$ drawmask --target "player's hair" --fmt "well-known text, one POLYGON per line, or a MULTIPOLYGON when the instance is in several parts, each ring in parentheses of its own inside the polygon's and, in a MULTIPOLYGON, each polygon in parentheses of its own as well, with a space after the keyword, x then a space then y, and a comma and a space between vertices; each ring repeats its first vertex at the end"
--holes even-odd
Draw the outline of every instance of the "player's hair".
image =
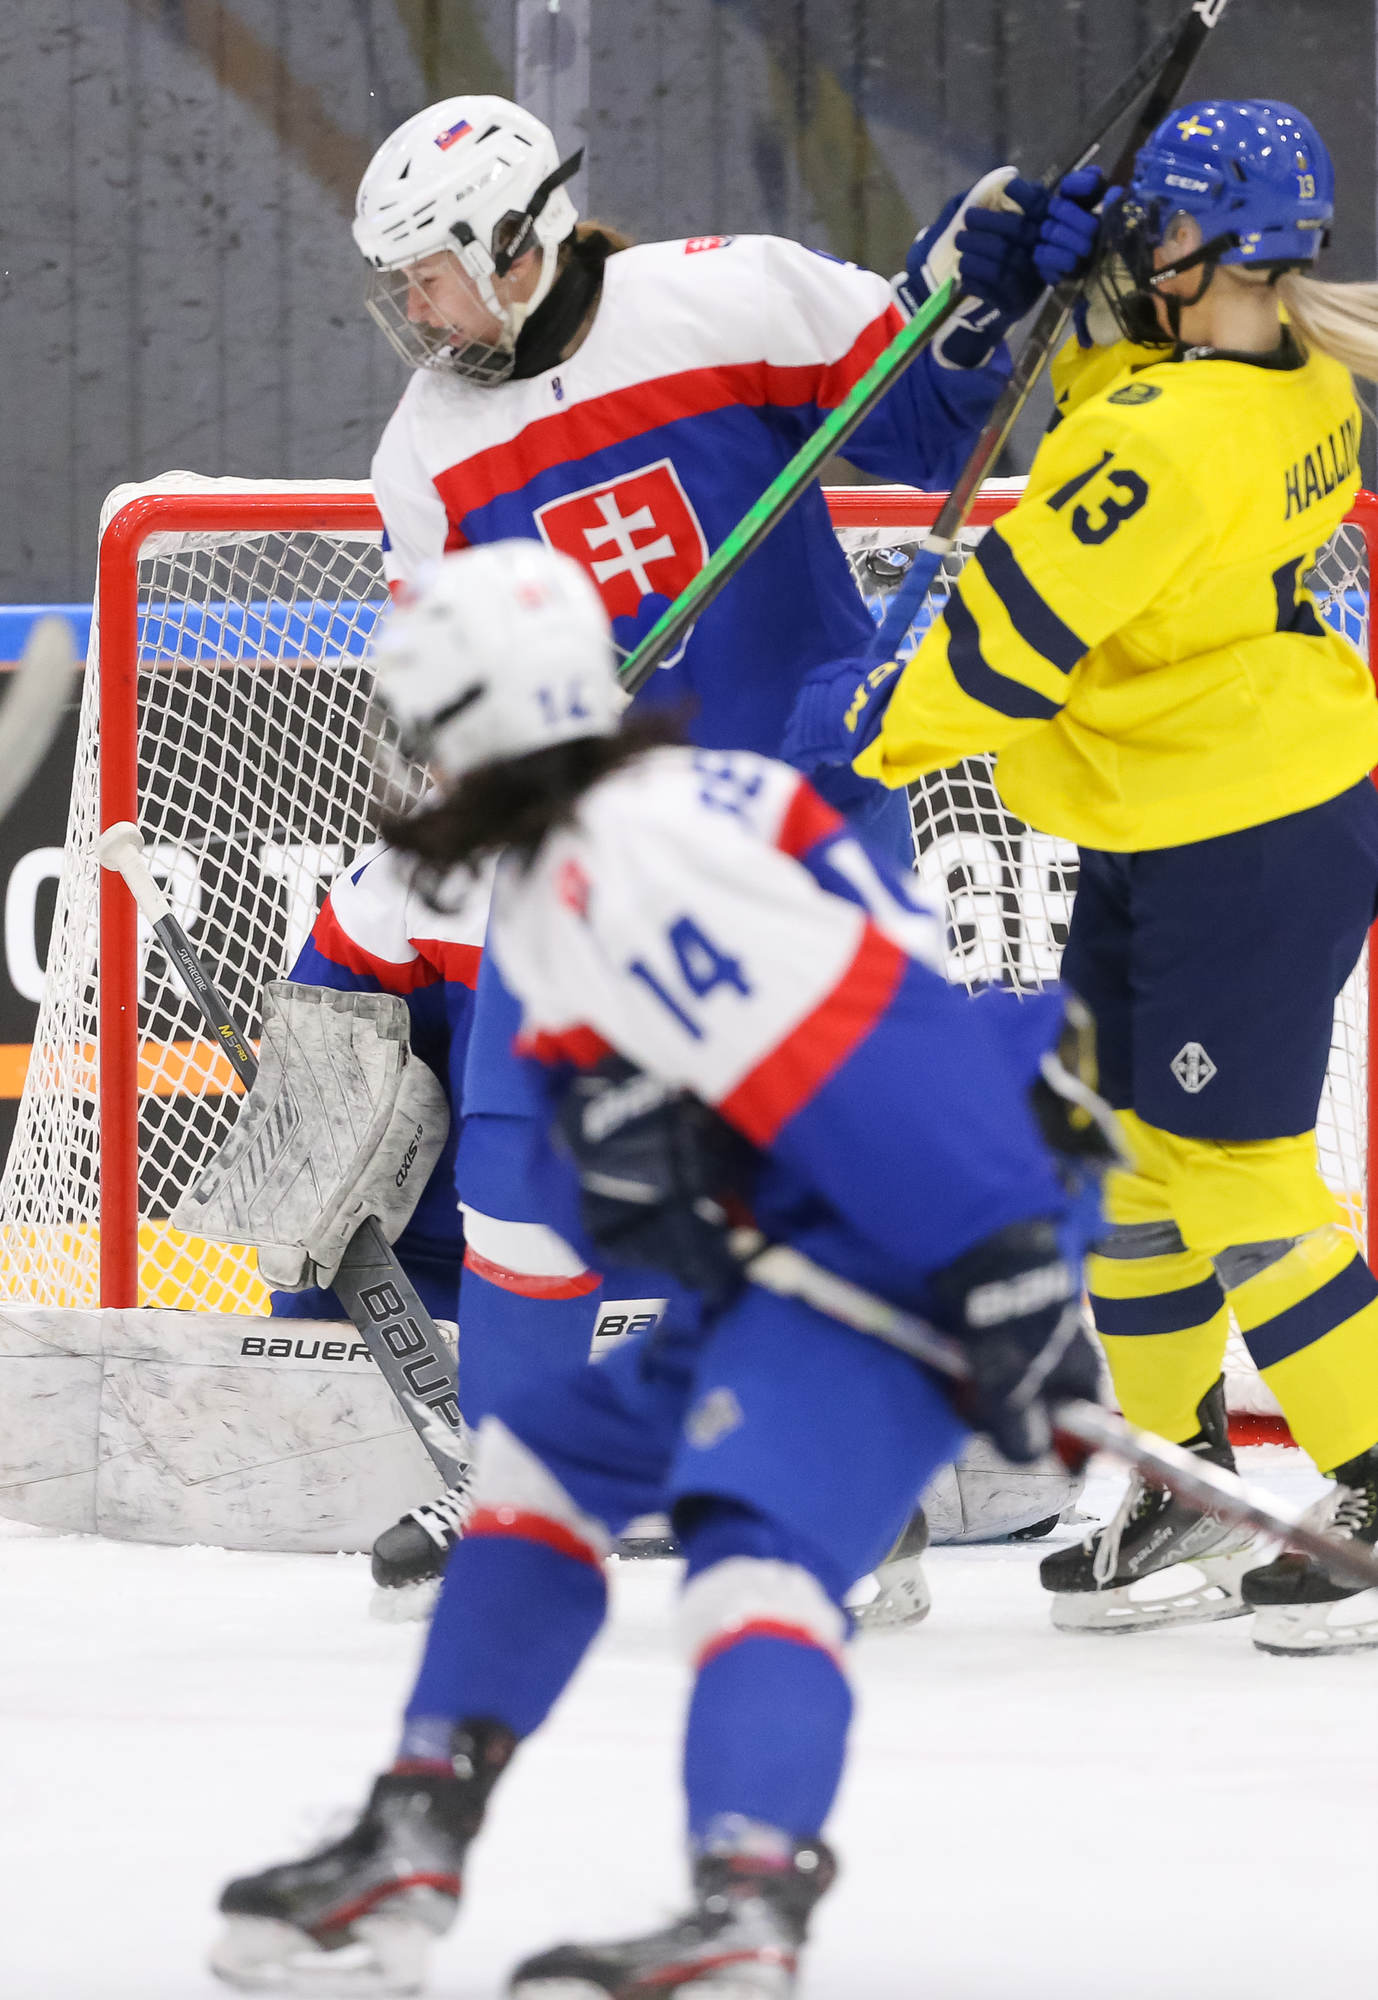
POLYGON ((685 741, 683 722, 672 712, 656 709, 628 715, 616 736, 585 736, 475 768, 460 778, 434 805, 403 815, 384 815, 379 834, 395 851, 417 858, 415 885, 432 907, 446 909, 443 884, 454 869, 472 869, 499 848, 514 850, 527 865, 550 832, 571 820, 579 800, 594 784, 653 750, 685 741))
POLYGON ((1297 334, 1309 348, 1318 349, 1340 362, 1354 374, 1378 382, 1378 283, 1322 281, 1288 270, 1277 280, 1276 291, 1297 334))
POLYGON ((608 256, 633 247, 635 239, 614 225, 596 218, 588 218, 577 223, 573 232, 574 240, 578 243, 604 246, 603 255, 608 256))

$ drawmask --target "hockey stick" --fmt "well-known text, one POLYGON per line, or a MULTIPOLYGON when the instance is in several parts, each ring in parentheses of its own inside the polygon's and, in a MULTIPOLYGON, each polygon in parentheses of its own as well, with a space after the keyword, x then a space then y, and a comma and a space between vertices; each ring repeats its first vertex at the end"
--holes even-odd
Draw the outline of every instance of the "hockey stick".
MULTIPOLYGON (((639 691, 663 659, 815 479, 828 455, 834 454, 965 301, 951 279, 907 323, 817 431, 791 459, 622 665, 620 681, 630 695, 639 691)), ((1051 169, 1045 179, 1053 186, 1090 156, 1107 133, 1171 61, 1184 29, 1176 24, 1158 39, 1115 90, 1097 107, 1076 153, 1051 169)), ((982 470, 999 449, 1042 365, 1041 360, 1008 417, 993 450, 982 461, 982 470)), ((1229 0, 1195 0, 1192 15, 1213 8, 1217 17, 1229 0)), ((1008 388, 995 410, 1004 409, 1008 388)))
POLYGON ((78 669, 71 625, 65 618, 53 615, 38 619, 31 628, 20 662, 0 712, 0 819, 6 814, 30 780, 54 740, 78 669))
MULTIPOLYGON (((1378 1554, 1363 1545, 1337 1539, 1305 1524, 1292 1510, 1237 1475, 1202 1461, 1179 1446, 1132 1426, 1115 1413, 1078 1398, 1059 1404, 1052 1414, 1056 1429, 1090 1451, 1101 1451, 1173 1491, 1185 1502, 1235 1524, 1252 1526, 1322 1564, 1331 1573, 1361 1587, 1378 1587, 1378 1554)), ((956 1381, 968 1378, 968 1365, 961 1345, 922 1319, 817 1264, 790 1246, 768 1243, 754 1230, 735 1230, 730 1243, 749 1281, 780 1297, 795 1298, 836 1321, 878 1339, 956 1381)))
MULTIPOLYGON (((1039 377, 1064 338, 1082 286, 1074 281, 1050 291, 1020 352, 1013 372, 901 586, 891 599, 866 658, 878 662, 894 656, 936 580, 944 557, 952 552, 984 480, 998 458, 1039 377)), ((1208 37, 1225 13, 1230 0, 1196 0, 1166 37, 1171 44, 1152 89, 1109 176, 1109 186, 1127 182, 1138 151, 1167 114, 1183 86, 1208 37)), ((1049 185, 1056 186, 1060 176, 1049 176, 1049 185)))
MULTIPOLYGON (((446 1344, 383 1235, 377 1219, 370 1217, 361 1225, 346 1248, 332 1285, 402 1410, 448 1485, 467 1470, 455 1371, 446 1344)), ((205 966, 146 865, 143 839, 133 822, 119 822, 106 829, 96 844, 101 866, 119 872, 197 1006, 215 1042, 248 1090, 258 1073, 257 1060, 205 966)))

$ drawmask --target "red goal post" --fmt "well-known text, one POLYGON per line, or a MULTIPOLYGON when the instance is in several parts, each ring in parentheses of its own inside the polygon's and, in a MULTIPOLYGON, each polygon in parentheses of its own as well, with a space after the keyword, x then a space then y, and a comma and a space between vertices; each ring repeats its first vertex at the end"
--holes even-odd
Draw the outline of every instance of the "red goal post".
MULTIPOLYGON (((123 883, 96 868, 93 839, 103 826, 129 818, 144 826, 233 1004, 249 1018, 262 980, 285 972, 326 877, 367 841, 371 805, 365 780, 366 635, 381 603, 380 522, 367 486, 204 480, 178 475, 110 497, 100 544, 96 613, 66 856, 35 1051, 0 1197, 0 1251, 8 1268, 3 1293, 52 1304, 168 1304, 262 1311, 258 1280, 173 1244, 163 1218, 223 1126, 235 1086, 220 1055, 187 1033, 123 883), (252 818, 263 908, 238 890, 252 818), (254 791, 256 759, 283 766, 288 781, 267 798, 254 791), (332 675, 348 688, 332 708, 332 675), (274 690, 257 707, 257 682, 274 690)), ((1052 975, 1070 891, 1066 853, 1011 820, 973 764, 955 791, 915 788, 916 835, 924 880, 948 904, 957 977, 1009 977, 1026 986, 1052 975)), ((1356 989, 1341 1059, 1339 1184, 1373 1262, 1378 1230, 1366 1193, 1368 1159, 1378 1157, 1378 1120, 1368 1082, 1378 1050, 1378 996, 1369 969, 1356 989)), ((875 548, 918 541, 945 497, 892 486, 829 489, 831 517, 867 596, 878 593, 865 559, 875 548)), ((1378 497, 1361 493, 1326 588, 1373 660, 1366 591, 1378 529, 1378 497)), ((976 535, 1016 502, 1017 484, 1000 482, 978 497, 969 530, 976 535)))

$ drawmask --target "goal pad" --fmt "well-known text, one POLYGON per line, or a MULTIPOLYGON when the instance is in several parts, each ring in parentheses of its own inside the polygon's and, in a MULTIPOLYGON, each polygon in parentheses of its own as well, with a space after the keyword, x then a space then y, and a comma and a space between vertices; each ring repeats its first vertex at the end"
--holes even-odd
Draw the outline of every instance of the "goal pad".
MULTIPOLYGON (((256 1036, 262 985, 290 969, 330 880, 370 838, 374 814, 367 646, 385 597, 378 518, 368 486, 208 479, 179 474, 113 492, 103 511, 96 597, 69 822, 42 1003, 13 1145, 0 1187, 0 1297, 49 1306, 157 1307, 261 1314, 267 1301, 250 1255, 188 1238, 167 1219, 226 1132, 239 1087, 119 879, 102 876, 93 851, 100 828, 126 818, 142 827, 151 867, 242 1023, 256 1036)), ((1015 821, 998 800, 988 759, 973 759, 914 788, 915 863, 930 898, 947 914, 950 977, 1032 992, 1056 976, 1077 874, 1074 850, 1015 821)), ((1340 1001, 1320 1126, 1323 1166, 1364 1249, 1371 1249, 1367 1177, 1372 1139, 1368 955, 1340 1001)), ((830 490, 831 517, 864 595, 877 613, 942 499, 893 486, 830 490)), ((1326 615, 1369 655, 1369 553, 1378 528, 1378 501, 1365 494, 1311 578, 1326 615)), ((989 524, 1015 502, 1017 482, 984 490, 948 581, 989 524)), ((1233 1399, 1268 1406, 1255 1377, 1233 1399)), ((403 775, 404 795, 420 796, 420 773, 403 775)))

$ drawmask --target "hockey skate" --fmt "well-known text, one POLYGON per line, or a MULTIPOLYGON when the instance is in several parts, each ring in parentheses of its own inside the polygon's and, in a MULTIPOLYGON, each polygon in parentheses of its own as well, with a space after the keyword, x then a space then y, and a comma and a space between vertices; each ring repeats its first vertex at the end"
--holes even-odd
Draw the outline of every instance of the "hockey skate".
MULTIPOLYGON (((1040 1582, 1053 1594, 1052 1621, 1061 1630, 1101 1633, 1137 1631, 1216 1621, 1248 1614, 1241 1592, 1243 1575, 1260 1562, 1271 1546, 1252 1529, 1236 1527, 1186 1506, 1162 1488, 1136 1476, 1131 1477, 1119 1509, 1109 1523, 1078 1546, 1049 1553, 1040 1564, 1040 1582)), ((1197 1412, 1201 1429, 1185 1448, 1216 1466, 1235 1469, 1228 1437, 1222 1378, 1201 1401, 1197 1412)))
MULTIPOLYGON (((1252 1569, 1243 1579, 1242 1592, 1246 1607, 1254 1610, 1253 1642, 1262 1652, 1296 1656, 1378 1649, 1378 1589, 1355 1588, 1336 1581, 1310 1556, 1285 1551, 1264 1567, 1252 1569)), ((1378 1451, 1376 1447, 1336 1469, 1333 1487, 1305 1513, 1307 1524, 1372 1547, 1378 1544, 1378 1451)))
POLYGON ((472 1508, 471 1473, 468 1469, 433 1500, 414 1507, 376 1538, 371 1553, 371 1572, 376 1588, 371 1606, 372 1615, 385 1621, 404 1622, 429 1617, 450 1552, 461 1537, 472 1508))
POLYGON ((877 1590, 864 1602, 848 1605, 857 1627, 863 1631, 895 1630, 922 1622, 931 1609, 932 1597, 922 1566, 922 1558, 929 1545, 929 1528, 923 1509, 917 1509, 891 1550, 872 1576, 877 1590))
POLYGON ((679 1994, 701 2000, 784 2000, 795 1992, 798 1958, 812 1911, 835 1877, 836 1865, 830 1850, 820 1842, 804 1842, 771 1855, 757 1851, 758 1843, 749 1841, 726 1852, 707 1852, 694 1865, 694 1910, 663 1929, 639 1938, 593 1945, 563 1945, 524 1962, 513 1974, 508 1990, 514 2000, 670 2000, 679 1994))
POLYGON ((211 1969, 221 1980, 244 1991, 383 2000, 420 1993, 431 1947, 453 1922, 461 1894, 461 1872, 468 1848, 481 1823, 487 1798, 516 1746, 511 1733, 497 1724, 481 1723, 456 1729, 452 1745, 453 1771, 400 1771, 379 1776, 359 1821, 341 1838, 302 1858, 229 1883, 219 1902, 227 1923, 211 1954, 211 1969))

